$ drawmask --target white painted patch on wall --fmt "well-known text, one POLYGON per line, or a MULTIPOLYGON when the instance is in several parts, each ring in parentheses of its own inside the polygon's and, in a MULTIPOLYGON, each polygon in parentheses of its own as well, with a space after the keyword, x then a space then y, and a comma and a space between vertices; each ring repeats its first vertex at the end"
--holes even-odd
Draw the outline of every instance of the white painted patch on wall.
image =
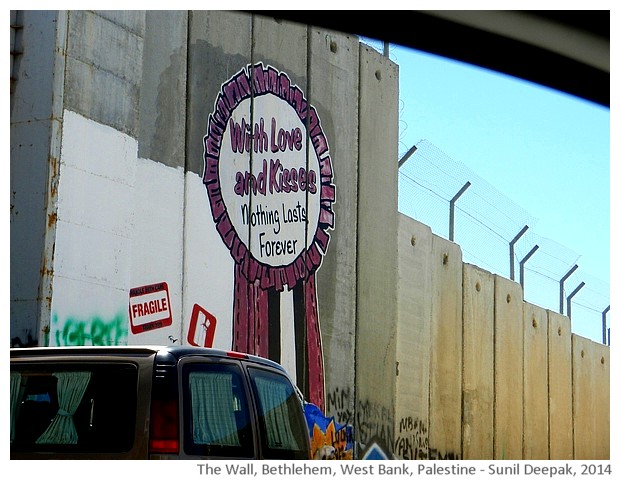
POLYGON ((130 288, 164 282, 168 284, 172 314, 172 324, 168 327, 158 328, 145 332, 134 334, 129 329, 129 344, 160 344, 181 343, 184 314, 182 298, 183 275, 184 187, 184 177, 182 168, 173 168, 148 159, 136 158, 136 171, 131 208, 133 212, 133 220, 130 258, 130 288))
POLYGON ((65 111, 64 116, 58 188, 57 221, 53 271, 53 296, 51 306, 50 345, 127 343, 127 292, 130 276, 130 245, 132 217, 131 201, 138 144, 128 136, 89 120, 73 112, 65 111))
MULTIPOLYGON (((234 261, 215 228, 206 191, 201 176, 139 157, 137 141, 122 133, 66 110, 64 118, 58 193, 58 217, 56 237, 50 345, 90 344, 188 344, 192 313, 198 311, 199 321, 206 324, 203 310, 216 319, 208 323, 213 330, 209 346, 224 349, 232 348, 232 330, 234 279, 234 261), (169 290, 172 325, 140 333, 132 334, 129 313, 129 289, 166 281, 169 290)), ((295 344, 292 293, 285 289, 281 296, 281 320, 282 358, 278 359, 294 376, 295 368, 295 344)), ((209 336, 202 332, 195 337, 205 341, 209 336)))
MULTIPOLYGON (((230 350, 232 343, 232 321, 234 262, 229 252, 215 228, 206 191, 201 177, 189 171, 186 175, 185 238, 184 295, 184 310, 187 316, 191 315, 194 305, 197 304, 216 318, 216 324, 213 342, 213 347, 230 350)), ((189 322, 186 323, 183 334, 183 343, 188 343, 189 322)))

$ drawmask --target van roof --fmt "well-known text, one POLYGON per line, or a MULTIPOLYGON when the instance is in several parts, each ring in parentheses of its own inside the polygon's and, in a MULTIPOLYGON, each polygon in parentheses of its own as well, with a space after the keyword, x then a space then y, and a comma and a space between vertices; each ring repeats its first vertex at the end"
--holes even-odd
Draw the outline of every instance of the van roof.
POLYGON ((284 370, 280 364, 267 358, 235 351, 185 345, 120 345, 118 346, 64 346, 42 347, 10 348, 11 359, 16 358, 33 357, 55 355, 63 356, 80 355, 131 355, 166 354, 171 355, 177 359, 189 356, 203 356, 237 358, 246 360, 284 370))

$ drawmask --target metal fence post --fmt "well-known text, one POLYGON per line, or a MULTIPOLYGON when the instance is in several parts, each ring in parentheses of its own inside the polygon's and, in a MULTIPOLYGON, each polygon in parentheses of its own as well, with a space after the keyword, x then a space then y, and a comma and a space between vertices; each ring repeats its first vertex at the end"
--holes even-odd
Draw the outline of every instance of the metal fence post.
POLYGON ((570 319, 571 317, 571 309, 572 299, 578 292, 580 290, 585 286, 585 282, 582 281, 579 285, 572 293, 568 295, 567 300, 567 315, 570 319))
POLYGON ((471 182, 467 181, 459 191, 450 201, 450 207, 449 240, 454 242, 454 230, 455 204, 459 197, 471 186, 471 182))
POLYGON ((564 283, 573 272, 579 267, 576 263, 560 280, 559 285, 560 283, 560 300, 559 313, 562 314, 564 313, 564 283))
POLYGON ((516 243, 523 235, 528 229, 528 225, 525 225, 509 244, 510 258, 510 278, 513 282, 515 280, 514 257, 515 256, 514 247, 516 243))
POLYGON ((609 305, 603 310, 602 315, 602 338, 603 344, 607 344, 607 328, 606 323, 607 325, 606 316, 607 314, 610 310, 610 305, 609 305))
POLYGON ((528 253, 523 259, 520 263, 520 283, 524 291, 524 265, 538 249, 540 247, 536 244, 528 253))

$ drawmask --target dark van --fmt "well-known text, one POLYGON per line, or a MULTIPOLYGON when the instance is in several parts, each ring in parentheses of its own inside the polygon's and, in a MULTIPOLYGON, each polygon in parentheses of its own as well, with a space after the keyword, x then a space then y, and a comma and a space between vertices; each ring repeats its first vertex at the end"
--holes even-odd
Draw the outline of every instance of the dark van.
POLYGON ((56 347, 12 348, 10 354, 10 459, 310 459, 309 436, 300 396, 283 367, 272 361, 247 354, 187 346, 120 346, 116 347, 56 347))

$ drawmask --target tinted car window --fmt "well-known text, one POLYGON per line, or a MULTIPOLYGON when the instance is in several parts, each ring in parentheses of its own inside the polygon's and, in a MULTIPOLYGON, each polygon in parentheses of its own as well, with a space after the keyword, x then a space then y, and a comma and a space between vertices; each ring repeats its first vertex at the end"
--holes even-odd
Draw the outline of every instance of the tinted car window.
POLYGON ((133 444, 135 428, 137 379, 137 367, 132 364, 119 363, 79 364, 40 363, 35 366, 24 364, 11 367, 10 401, 11 429, 10 452, 122 452, 130 450, 133 444))
POLYGON ((269 459, 307 459, 309 454, 306 441, 307 429, 299 399, 290 382, 283 376, 274 372, 256 368, 249 368, 252 386, 258 404, 259 422, 259 427, 262 433, 262 448, 264 457, 269 459))
POLYGON ((254 452, 251 419, 241 370, 237 365, 225 364, 186 363, 183 368, 184 418, 184 449, 187 454, 216 457, 221 456, 243 458, 253 458, 254 452))

